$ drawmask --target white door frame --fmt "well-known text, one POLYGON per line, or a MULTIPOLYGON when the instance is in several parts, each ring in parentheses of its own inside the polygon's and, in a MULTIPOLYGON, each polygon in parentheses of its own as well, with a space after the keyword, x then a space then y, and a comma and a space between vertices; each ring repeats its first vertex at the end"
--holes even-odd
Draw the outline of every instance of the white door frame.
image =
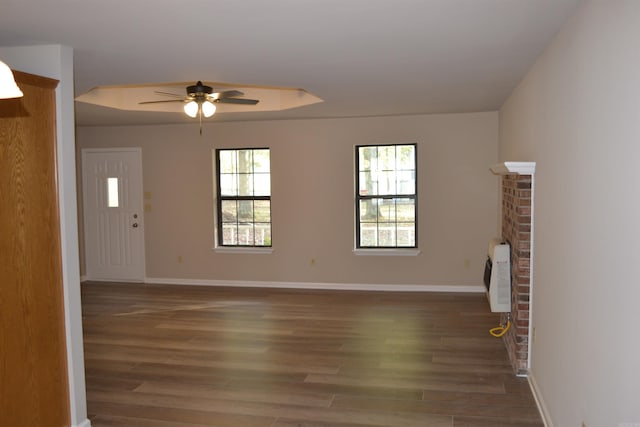
POLYGON ((82 164, 82 179, 83 211, 83 234, 85 270, 86 279, 91 280, 126 281, 127 282, 144 282, 146 274, 145 247, 144 227, 143 190, 142 155, 142 149, 139 147, 120 147, 116 148, 86 148, 81 150, 82 164), (85 174, 86 156, 93 153, 116 153, 119 152, 137 153, 140 161, 137 178, 140 185, 139 198, 136 202, 136 210, 139 217, 137 221, 138 225, 136 232, 139 233, 141 241, 140 248, 140 265, 137 273, 134 277, 120 278, 108 278, 92 277, 89 270, 87 236, 88 223, 87 206, 88 199, 87 189, 88 187, 85 174))

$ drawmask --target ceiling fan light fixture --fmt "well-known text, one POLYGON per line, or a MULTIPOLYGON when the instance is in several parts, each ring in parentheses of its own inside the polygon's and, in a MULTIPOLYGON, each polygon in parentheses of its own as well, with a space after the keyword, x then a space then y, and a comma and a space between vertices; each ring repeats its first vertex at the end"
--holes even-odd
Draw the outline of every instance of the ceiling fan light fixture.
POLYGON ((216 107, 212 102, 208 101, 204 101, 201 106, 203 115, 207 118, 208 118, 214 115, 216 111, 216 107))
POLYGON ((5 99, 18 98, 23 96, 23 93, 16 84, 15 79, 11 70, 4 62, 0 61, 0 99, 5 99))
POLYGON ((184 105, 184 111, 189 117, 194 118, 196 117, 198 113, 199 107, 198 103, 195 101, 190 101, 184 105))

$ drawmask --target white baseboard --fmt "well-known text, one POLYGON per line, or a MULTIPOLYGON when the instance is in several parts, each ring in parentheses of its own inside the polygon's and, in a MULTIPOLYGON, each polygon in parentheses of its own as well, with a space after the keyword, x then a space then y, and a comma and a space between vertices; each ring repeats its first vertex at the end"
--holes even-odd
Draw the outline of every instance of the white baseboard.
POLYGON ((89 419, 86 419, 84 420, 78 424, 74 424, 70 426, 72 427, 91 427, 91 424, 89 419))
POLYGON ((537 406, 542 418, 545 427, 553 427, 550 415, 547 409, 533 374, 529 373, 528 377, 528 381, 534 398, 537 406))
POLYGON ((144 279, 116 279, 108 278, 110 279, 101 278, 95 279, 97 278, 93 278, 86 276, 81 276, 80 281, 83 282, 89 281, 94 282, 98 282, 121 283, 146 283, 144 279))
POLYGON ((381 291, 408 292, 444 292, 467 293, 484 293, 487 289, 482 285, 473 286, 469 285, 434 285, 384 284, 329 283, 297 282, 246 281, 195 279, 165 278, 147 277, 144 282, 150 284, 161 284, 224 287, 222 286, 239 287, 272 288, 302 289, 329 290, 381 291))

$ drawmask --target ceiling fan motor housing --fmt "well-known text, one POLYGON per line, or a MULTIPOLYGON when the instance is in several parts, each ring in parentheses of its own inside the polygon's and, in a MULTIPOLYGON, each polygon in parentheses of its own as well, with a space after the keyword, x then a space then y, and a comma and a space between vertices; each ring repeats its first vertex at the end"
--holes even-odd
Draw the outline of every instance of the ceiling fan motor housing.
POLYGON ((188 86, 187 89, 187 94, 190 96, 197 97, 198 95, 202 96, 206 94, 211 94, 213 91, 212 87, 205 85, 200 81, 199 81, 195 84, 197 85, 188 86))

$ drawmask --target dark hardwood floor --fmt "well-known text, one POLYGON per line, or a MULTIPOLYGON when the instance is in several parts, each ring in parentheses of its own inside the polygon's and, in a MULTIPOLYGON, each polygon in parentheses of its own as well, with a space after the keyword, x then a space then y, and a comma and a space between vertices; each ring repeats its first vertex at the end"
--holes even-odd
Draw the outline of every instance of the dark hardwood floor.
POLYGON ((98 283, 85 283, 82 287, 83 317, 88 408, 92 427, 184 427, 207 426, 232 427, 362 427, 382 426, 409 427, 439 426, 458 427, 543 426, 526 379, 514 377, 503 342, 487 333, 500 319, 490 312, 484 294, 384 293, 227 288, 98 283))

